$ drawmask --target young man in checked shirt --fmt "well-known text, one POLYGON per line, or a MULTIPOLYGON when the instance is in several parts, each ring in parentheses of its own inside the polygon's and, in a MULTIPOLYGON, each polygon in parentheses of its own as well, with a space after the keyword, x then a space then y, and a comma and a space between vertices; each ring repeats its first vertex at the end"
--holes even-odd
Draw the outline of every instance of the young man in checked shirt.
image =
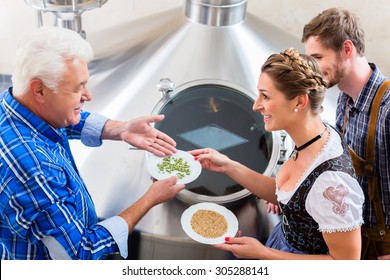
MULTIPOLYGON (((367 61, 365 54, 364 32, 360 25, 359 18, 348 10, 332 8, 322 12, 305 25, 301 41, 305 44, 306 53, 316 58, 321 66, 324 75, 330 88, 336 84, 341 91, 338 99, 336 114, 336 126, 339 131, 344 134, 344 139, 352 151, 350 156, 354 159, 353 152, 363 159, 367 159, 368 142, 367 137, 371 111, 375 110, 372 105, 374 96, 379 93, 378 89, 387 78, 381 72, 376 65, 367 61)), ((390 259, 390 88, 386 83, 383 96, 380 100, 378 117, 375 119, 373 152, 376 159, 371 163, 362 165, 363 172, 358 171, 359 167, 354 163, 359 182, 365 194, 365 207, 363 212, 364 222, 362 229, 362 259, 390 259), (372 167, 373 174, 369 174, 367 167, 372 167)))
POLYGON ((3 93, 0 99, 0 227, 1 254, 2 258, 26 259, 103 259, 110 254, 118 253, 126 259, 127 253, 127 241, 129 233, 150 208, 174 197, 185 186, 176 184, 176 177, 154 182, 146 193, 133 204, 117 215, 99 222, 92 199, 78 171, 69 147, 68 139, 78 139, 88 146, 100 146, 103 139, 124 141, 134 146, 148 151, 160 156, 173 154, 176 150, 174 141, 167 135, 153 128, 149 123, 161 121, 163 116, 144 116, 128 122, 113 121, 99 115, 81 111, 82 105, 93 98, 86 85, 89 78, 87 64, 93 57, 92 47, 75 32, 65 28, 49 27, 40 27, 18 52, 13 77, 13 87, 3 93))

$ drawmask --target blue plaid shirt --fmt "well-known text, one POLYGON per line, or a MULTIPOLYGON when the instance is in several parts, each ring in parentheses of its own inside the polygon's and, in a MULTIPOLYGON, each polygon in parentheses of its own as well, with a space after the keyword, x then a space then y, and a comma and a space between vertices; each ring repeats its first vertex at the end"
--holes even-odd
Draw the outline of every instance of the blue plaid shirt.
MULTIPOLYGON (((366 143, 370 109, 375 93, 385 78, 378 68, 374 64, 370 64, 373 72, 370 78, 355 102, 346 94, 342 92, 338 99, 336 114, 336 123, 337 129, 341 132, 343 127, 345 110, 348 109, 348 118, 344 138, 349 146, 362 158, 366 158, 366 143)), ((386 92, 382 100, 379 113, 375 138, 375 158, 376 170, 379 181, 379 188, 382 205, 384 211, 385 223, 388 228, 390 228, 390 87, 386 92)), ((362 188, 365 195, 365 202, 363 214, 365 226, 370 227, 376 226, 375 212, 373 204, 368 199, 368 182, 367 177, 358 176, 358 180, 362 188)))
POLYGON ((0 239, 0 259, 3 260, 12 260, 14 259, 12 255, 9 251, 8 248, 7 249, 5 245, 0 239))
MULTIPOLYGON (((81 112, 81 120, 78 125, 65 128, 55 129, 43 121, 14 99, 9 89, 0 101, 0 129, 1 133, 0 142, 0 239, 14 259, 51 259, 50 253, 42 241, 45 237, 50 237, 62 246, 71 259, 101 259, 112 253, 120 251, 109 227, 99 223, 93 202, 82 179, 79 174, 69 147, 68 139, 79 139, 83 140, 82 131, 86 125, 86 118, 91 115, 86 112, 81 112)), ((93 147, 94 143, 86 143, 89 139, 85 139, 84 143, 93 147)))

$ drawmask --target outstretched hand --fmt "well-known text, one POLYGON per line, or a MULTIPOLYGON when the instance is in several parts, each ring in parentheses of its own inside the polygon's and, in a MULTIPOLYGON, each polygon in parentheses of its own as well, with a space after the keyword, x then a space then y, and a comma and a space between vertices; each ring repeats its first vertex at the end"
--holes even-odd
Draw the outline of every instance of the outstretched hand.
POLYGON ((121 134, 121 140, 122 140, 137 148, 145 150, 159 156, 173 155, 177 151, 175 147, 176 143, 171 137, 164 133, 156 129, 149 124, 159 122, 164 119, 164 115, 154 115, 152 116, 145 116, 137 118, 126 123, 121 134))
POLYGON ((200 149, 189 151, 189 153, 193 155, 197 161, 198 160, 201 163, 202 167, 211 171, 219 172, 222 173, 226 172, 227 164, 232 161, 227 156, 222 154, 215 150, 210 148, 203 148, 205 149, 200 149))

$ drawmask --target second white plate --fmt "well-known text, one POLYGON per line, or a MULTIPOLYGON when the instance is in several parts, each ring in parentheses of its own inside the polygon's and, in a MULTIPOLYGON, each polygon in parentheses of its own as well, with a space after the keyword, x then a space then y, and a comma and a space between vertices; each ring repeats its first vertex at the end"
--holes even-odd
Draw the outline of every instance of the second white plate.
POLYGON ((191 206, 182 213, 181 220, 181 224, 183 229, 188 236, 194 240, 201 243, 208 244, 220 244, 225 243, 225 237, 232 237, 236 235, 238 231, 238 221, 235 215, 229 210, 223 206, 214 203, 210 203, 204 202, 206 203, 199 203, 191 206), (207 238, 200 235, 193 230, 191 225, 191 221, 192 217, 198 210, 211 210, 216 212, 224 216, 226 220, 228 228, 224 235, 217 238, 207 238))

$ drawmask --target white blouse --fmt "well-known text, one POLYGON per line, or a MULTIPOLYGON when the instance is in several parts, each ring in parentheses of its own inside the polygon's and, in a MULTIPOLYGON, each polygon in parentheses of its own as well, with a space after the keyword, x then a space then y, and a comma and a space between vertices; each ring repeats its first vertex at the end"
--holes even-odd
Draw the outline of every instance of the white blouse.
MULTIPOLYGON (((334 171, 326 171, 317 178, 308 194, 305 205, 308 212, 319 225, 319 231, 324 232, 349 231, 363 224, 362 212, 364 200, 364 194, 357 180, 344 172, 334 171)), ((293 190, 289 191, 279 190, 276 179, 276 195, 280 203, 287 204, 297 189, 311 172, 320 164, 329 159, 339 156, 343 153, 340 136, 333 128, 329 128, 331 133, 328 141, 323 149, 314 160, 298 181, 293 190)))

